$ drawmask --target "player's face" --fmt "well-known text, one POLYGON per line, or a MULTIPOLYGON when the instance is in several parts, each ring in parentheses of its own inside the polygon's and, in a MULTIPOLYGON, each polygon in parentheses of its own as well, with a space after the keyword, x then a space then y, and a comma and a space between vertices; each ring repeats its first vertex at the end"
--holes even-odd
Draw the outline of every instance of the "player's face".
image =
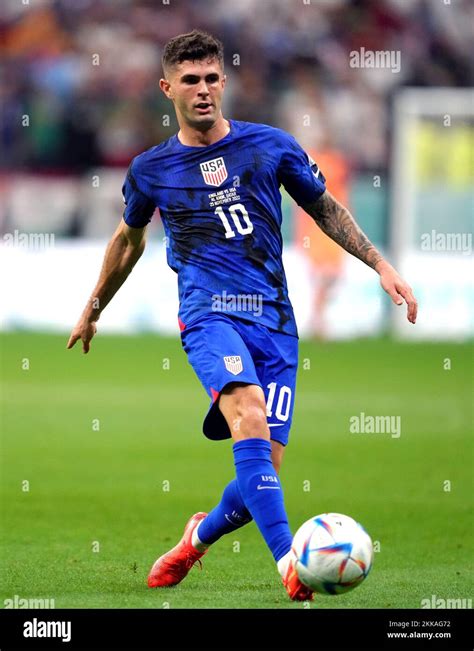
POLYGON ((184 61, 176 66, 169 72, 167 80, 161 80, 160 85, 163 91, 174 103, 178 118, 183 120, 189 125, 201 131, 209 129, 216 121, 221 111, 222 99, 226 78, 217 59, 205 60, 199 61, 184 61))

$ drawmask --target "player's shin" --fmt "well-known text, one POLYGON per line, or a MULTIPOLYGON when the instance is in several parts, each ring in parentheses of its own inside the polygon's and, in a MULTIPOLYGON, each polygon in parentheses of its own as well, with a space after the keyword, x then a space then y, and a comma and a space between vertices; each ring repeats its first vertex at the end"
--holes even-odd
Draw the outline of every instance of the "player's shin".
POLYGON ((237 529, 243 526, 252 520, 252 516, 246 508, 241 496, 236 479, 234 479, 225 488, 220 502, 207 516, 199 525, 193 534, 193 539, 192 543, 198 550, 203 545, 209 545, 217 541, 220 537, 237 529))
POLYGON ((284 504, 283 493, 280 482, 272 463, 270 442, 259 438, 239 440, 233 447, 238 487, 245 505, 255 521, 274 557, 277 562, 291 549, 292 539, 284 504))

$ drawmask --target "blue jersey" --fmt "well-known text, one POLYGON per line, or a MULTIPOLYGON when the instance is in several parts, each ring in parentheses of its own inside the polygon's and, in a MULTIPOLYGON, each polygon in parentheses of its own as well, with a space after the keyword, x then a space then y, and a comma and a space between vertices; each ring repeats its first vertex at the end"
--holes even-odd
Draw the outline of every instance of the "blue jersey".
POLYGON ((249 321, 257 322, 277 331, 298 336, 282 262, 281 209, 280 184, 301 205, 315 201, 325 190, 325 179, 314 161, 310 159, 294 138, 282 130, 259 124, 230 120, 230 131, 225 137, 212 145, 201 147, 183 145, 176 135, 134 158, 128 171, 123 190, 125 205, 124 220, 130 227, 142 227, 148 224, 157 206, 165 229, 168 264, 178 275, 180 321, 182 329, 204 315, 217 311, 249 321))

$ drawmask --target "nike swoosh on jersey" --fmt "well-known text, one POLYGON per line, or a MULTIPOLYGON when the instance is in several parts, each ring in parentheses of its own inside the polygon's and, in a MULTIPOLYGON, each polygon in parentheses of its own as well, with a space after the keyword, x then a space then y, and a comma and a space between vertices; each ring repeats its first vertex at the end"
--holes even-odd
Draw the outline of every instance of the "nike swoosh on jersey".
POLYGON ((270 489, 280 490, 280 486, 263 486, 259 484, 258 486, 257 484, 257 490, 270 489))
POLYGON ((281 426, 285 425, 282 423, 271 423, 267 425, 270 427, 274 427, 281 426))

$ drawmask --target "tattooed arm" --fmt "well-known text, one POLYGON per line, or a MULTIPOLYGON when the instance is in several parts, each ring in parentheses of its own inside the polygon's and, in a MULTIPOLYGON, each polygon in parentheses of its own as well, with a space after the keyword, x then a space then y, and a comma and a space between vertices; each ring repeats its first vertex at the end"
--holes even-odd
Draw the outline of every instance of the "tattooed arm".
POLYGON ((405 301, 408 306, 407 317, 410 322, 415 323, 417 312, 417 303, 411 289, 395 270, 384 258, 359 227, 349 211, 342 205, 326 190, 316 201, 303 207, 321 229, 333 240, 343 248, 379 273, 382 288, 389 294, 395 304, 400 305, 405 301))

